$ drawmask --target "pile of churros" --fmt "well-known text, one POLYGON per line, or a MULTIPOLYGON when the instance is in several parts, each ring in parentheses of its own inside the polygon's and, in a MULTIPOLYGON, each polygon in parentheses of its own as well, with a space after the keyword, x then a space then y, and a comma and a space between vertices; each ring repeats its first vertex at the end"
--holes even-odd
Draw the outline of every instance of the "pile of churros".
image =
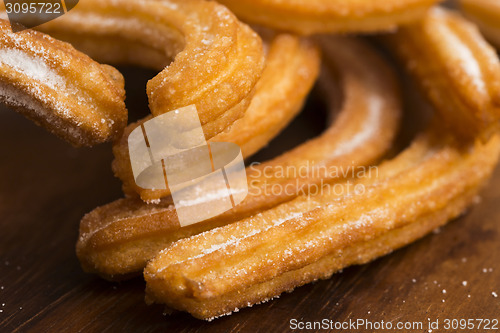
POLYGON ((13 31, 4 10, 0 25, 0 100, 75 146, 90 146, 112 140, 114 157, 112 170, 122 182, 125 197, 91 211, 82 219, 76 252, 84 270, 111 280, 122 280, 143 274, 146 284, 146 301, 191 313, 194 317, 208 320, 269 300, 302 285, 328 277, 347 266, 365 263, 415 241, 466 211, 493 172, 500 155, 500 61, 489 41, 500 48, 500 3, 495 0, 463 0, 445 8, 435 0, 342 1, 310 0, 207 1, 203 0, 83 0, 67 14, 30 30, 13 31), (254 188, 240 204, 222 214, 196 224, 181 227, 170 189, 143 189, 135 183, 127 137, 147 121, 186 106, 196 105, 206 142, 232 142, 239 146, 245 159, 262 149, 287 126, 301 110, 314 84, 328 108, 329 123, 321 135, 263 163, 246 169, 249 188, 254 188), (386 49, 410 75, 435 112, 423 130, 398 154, 396 141, 403 115, 402 84, 393 64, 377 52, 380 47, 386 49), (150 116, 128 125, 123 76, 113 67, 99 63, 117 65, 126 64, 152 68, 159 72, 145 87, 149 100, 150 116), (368 168, 376 165, 377 174, 329 173, 328 169, 368 168), (310 192, 311 188, 334 186, 342 191, 310 192), (280 174, 263 172, 277 168, 285 171, 280 174), (279 193, 267 190, 279 187, 288 189, 279 193), (306 176, 291 172, 306 168, 306 176))

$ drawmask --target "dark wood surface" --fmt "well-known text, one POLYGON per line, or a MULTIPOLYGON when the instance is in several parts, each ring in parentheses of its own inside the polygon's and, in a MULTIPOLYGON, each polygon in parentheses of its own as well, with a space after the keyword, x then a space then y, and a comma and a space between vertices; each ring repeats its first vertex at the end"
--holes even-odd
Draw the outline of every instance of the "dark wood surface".
MULTIPOLYGON (((326 319, 341 321, 363 319, 375 322, 423 322, 424 330, 401 330, 401 332, 427 332, 427 320, 460 319, 500 319, 500 184, 500 168, 482 193, 481 199, 469 213, 435 233, 403 249, 369 264, 350 268, 328 280, 305 286, 278 299, 209 323, 197 320, 184 313, 164 315, 162 306, 147 306, 144 302, 144 282, 140 279, 122 283, 110 283, 82 271, 75 255, 74 246, 81 217, 95 207, 121 197, 120 182, 113 177, 110 167, 112 156, 109 144, 90 149, 75 149, 40 129, 12 111, 1 108, 0 116, 0 332, 290 332, 290 320, 311 321, 326 319)), ((320 106, 312 102, 306 112, 257 159, 264 159, 319 132, 323 126, 315 118, 322 118, 320 106)), ((146 112, 144 83, 153 73, 127 69, 128 103, 134 119, 146 112)), ((438 329, 433 332, 450 332, 454 330, 438 329)))

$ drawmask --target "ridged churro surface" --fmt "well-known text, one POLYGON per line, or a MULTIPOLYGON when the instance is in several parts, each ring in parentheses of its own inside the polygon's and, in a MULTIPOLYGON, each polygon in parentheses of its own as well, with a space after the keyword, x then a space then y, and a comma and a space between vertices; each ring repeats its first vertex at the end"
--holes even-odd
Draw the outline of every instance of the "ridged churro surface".
POLYGON ((125 96, 123 76, 115 69, 107 65, 100 65, 84 54, 76 50, 69 44, 57 40, 42 33, 29 30, 13 32, 8 21, 0 20, 0 101, 13 108, 46 129, 76 146, 89 146, 119 137, 127 123, 127 112, 124 101, 125 96))

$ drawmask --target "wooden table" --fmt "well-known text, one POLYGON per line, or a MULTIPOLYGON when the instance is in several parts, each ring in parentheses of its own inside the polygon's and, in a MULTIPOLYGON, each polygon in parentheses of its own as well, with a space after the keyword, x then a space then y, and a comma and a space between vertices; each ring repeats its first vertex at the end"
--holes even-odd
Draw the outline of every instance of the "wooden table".
MULTIPOLYGON (((423 329, 400 330, 400 332, 427 332, 428 319, 440 321, 441 328, 433 332, 452 332, 442 327, 444 319, 500 319, 500 169, 482 194, 481 199, 471 212, 435 233, 397 252, 364 266, 350 268, 328 280, 305 286, 278 299, 209 323, 197 320, 182 312, 164 317, 162 306, 146 306, 144 302, 144 282, 140 279, 122 283, 110 283, 82 271, 75 255, 74 246, 81 217, 95 207, 119 198, 121 194, 119 181, 113 177, 110 167, 112 156, 109 144, 90 149, 74 149, 10 110, 0 109, 0 176, 0 332, 226 332, 279 332, 290 331, 290 320, 309 321, 328 319, 341 322, 362 319, 374 322, 423 322, 423 329)), ((322 118, 319 105, 311 103, 305 113, 266 150, 255 159, 263 159, 318 133, 324 127, 315 118, 322 118)), ((129 110, 147 110, 144 88, 146 79, 155 75, 151 72, 126 69, 129 110)), ((140 112, 132 112, 132 119, 140 116, 140 112)))

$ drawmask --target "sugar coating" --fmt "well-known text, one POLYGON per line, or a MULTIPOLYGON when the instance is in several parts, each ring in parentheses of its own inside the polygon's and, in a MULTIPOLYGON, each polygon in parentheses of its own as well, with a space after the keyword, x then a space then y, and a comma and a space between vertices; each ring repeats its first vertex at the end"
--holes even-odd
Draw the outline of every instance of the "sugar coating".
POLYGON ((26 75, 30 78, 46 85, 53 89, 61 88, 62 89, 66 88, 66 84, 65 79, 49 68, 42 58, 34 58, 23 52, 17 49, 3 48, 5 49, 0 49, 0 63, 9 66, 18 71, 26 75))
MULTIPOLYGON (((265 228, 259 229, 255 229, 246 234, 242 237, 237 237, 233 236, 225 241, 217 244, 213 244, 210 248, 202 249, 201 253, 193 256, 184 260, 189 260, 203 257, 209 254, 219 250, 223 250, 232 245, 236 246, 243 240, 249 238, 258 234, 263 233, 272 228, 280 225, 287 221, 294 219, 302 218, 302 213, 292 213, 282 218, 271 220, 265 228)), ((204 237, 204 234, 208 233, 212 233, 220 228, 216 228, 204 233, 199 235, 198 237, 204 237)), ((160 273, 169 267, 165 266, 158 269, 156 273, 160 273)), ((258 215, 262 216, 261 214, 258 215)))

